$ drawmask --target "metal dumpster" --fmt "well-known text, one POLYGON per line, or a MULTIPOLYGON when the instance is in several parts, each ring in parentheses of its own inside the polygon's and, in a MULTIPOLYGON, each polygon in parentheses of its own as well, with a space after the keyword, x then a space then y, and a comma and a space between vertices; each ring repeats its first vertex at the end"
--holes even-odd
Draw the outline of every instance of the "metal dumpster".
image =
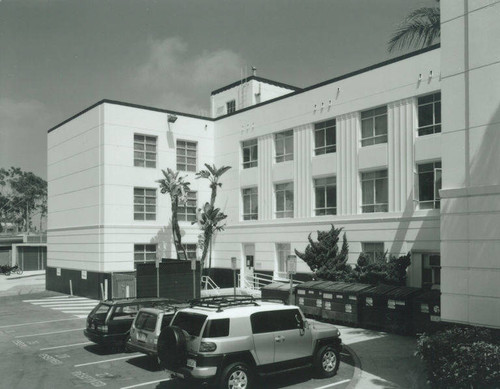
POLYGON ((298 305, 307 316, 321 317, 322 305, 322 300, 323 286, 333 283, 330 281, 321 281, 308 281, 301 284, 296 287, 296 305, 298 305))
MULTIPOLYGON (((289 283, 275 282, 277 283, 272 283, 261 288, 261 297, 267 299, 277 299, 282 300, 287 303, 289 302, 290 291, 290 287, 289 283)), ((295 292, 295 288, 292 291, 293 294, 295 292)))
POLYGON ((415 328, 414 327, 415 333, 424 333, 422 332, 432 333, 442 328, 440 324, 441 319, 440 315, 441 309, 441 302, 440 300, 441 294, 439 290, 430 290, 424 292, 416 297, 414 300, 413 309, 414 322, 415 328))
POLYGON ((358 308, 360 308, 359 316, 360 322, 362 327, 369 328, 383 329, 386 320, 387 308, 387 299, 388 301, 387 293, 396 288, 396 286, 384 285, 377 285, 364 290, 360 294, 358 300, 358 308))
POLYGON ((345 304, 346 300, 345 295, 341 292, 351 284, 343 282, 332 282, 328 284, 322 285, 322 301, 323 303, 322 318, 328 320, 332 320, 338 322, 343 322, 345 309, 345 304))
POLYGON ((385 317, 384 329, 393 333, 406 334, 410 334, 414 332, 413 312, 414 298, 421 293, 421 289, 410 287, 399 287, 386 293, 387 301, 387 313, 385 317))
POLYGON ((360 310, 359 303, 360 300, 359 295, 364 291, 372 287, 372 285, 356 283, 338 283, 344 285, 338 285, 323 292, 323 310, 322 314, 324 319, 330 319, 344 323, 356 327, 360 325, 360 319, 359 314, 360 310), (329 290, 331 290, 332 300, 327 300, 330 296, 329 290))

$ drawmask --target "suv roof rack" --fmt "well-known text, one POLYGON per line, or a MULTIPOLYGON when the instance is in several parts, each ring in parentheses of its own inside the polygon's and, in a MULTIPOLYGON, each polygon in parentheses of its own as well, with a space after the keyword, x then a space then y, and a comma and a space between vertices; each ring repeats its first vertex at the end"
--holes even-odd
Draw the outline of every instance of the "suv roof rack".
POLYGON ((195 299, 188 301, 191 308, 196 307, 217 308, 217 312, 222 312, 223 308, 240 306, 245 305, 251 305, 258 306, 259 301, 275 302, 283 304, 287 303, 283 300, 276 298, 271 299, 267 298, 256 298, 252 296, 241 296, 228 295, 224 296, 206 297, 203 298, 195 299))

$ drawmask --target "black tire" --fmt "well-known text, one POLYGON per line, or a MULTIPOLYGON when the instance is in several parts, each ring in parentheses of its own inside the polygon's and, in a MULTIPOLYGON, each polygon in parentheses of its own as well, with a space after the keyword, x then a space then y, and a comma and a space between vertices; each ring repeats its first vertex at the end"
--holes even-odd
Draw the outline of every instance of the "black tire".
POLYGON ((18 275, 22 275, 23 274, 23 270, 20 268, 19 267, 16 271, 16 272, 18 275))
POLYGON ((218 388, 221 389, 253 389, 254 381, 254 373, 252 368, 245 363, 241 362, 237 362, 228 365, 224 369, 220 377, 218 388))
POLYGON ((187 360, 187 346, 186 337, 183 330, 181 328, 174 326, 168 326, 163 328, 158 339, 157 348, 158 358, 160 362, 160 366, 165 369, 171 370, 185 365, 187 360))
POLYGON ((336 374, 339 367, 340 359, 340 352, 330 345, 326 345, 321 347, 317 352, 314 359, 314 366, 315 370, 319 377, 324 378, 328 378, 333 376, 336 374))

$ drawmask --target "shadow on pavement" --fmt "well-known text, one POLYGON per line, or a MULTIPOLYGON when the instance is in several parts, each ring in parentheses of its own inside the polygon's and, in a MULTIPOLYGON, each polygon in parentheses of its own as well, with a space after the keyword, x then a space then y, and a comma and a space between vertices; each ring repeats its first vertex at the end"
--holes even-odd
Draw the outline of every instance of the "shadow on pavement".
POLYGON ((126 363, 127 363, 140 368, 151 372, 155 372, 163 370, 158 364, 155 358, 147 355, 140 355, 142 356, 132 357, 133 358, 127 360, 126 363))

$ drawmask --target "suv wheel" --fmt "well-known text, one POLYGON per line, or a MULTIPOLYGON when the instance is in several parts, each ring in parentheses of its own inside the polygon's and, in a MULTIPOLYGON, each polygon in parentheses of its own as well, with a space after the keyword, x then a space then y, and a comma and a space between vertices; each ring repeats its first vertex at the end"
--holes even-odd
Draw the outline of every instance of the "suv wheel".
POLYGON ((331 345, 326 345, 321 347, 316 354, 314 362, 314 366, 316 370, 320 377, 325 378, 331 377, 335 375, 338 369, 340 361, 340 354, 331 345))
POLYGON ((250 367, 247 364, 240 362, 229 364, 224 370, 223 370, 219 387, 221 389, 251 389, 253 386, 253 373, 250 367))

